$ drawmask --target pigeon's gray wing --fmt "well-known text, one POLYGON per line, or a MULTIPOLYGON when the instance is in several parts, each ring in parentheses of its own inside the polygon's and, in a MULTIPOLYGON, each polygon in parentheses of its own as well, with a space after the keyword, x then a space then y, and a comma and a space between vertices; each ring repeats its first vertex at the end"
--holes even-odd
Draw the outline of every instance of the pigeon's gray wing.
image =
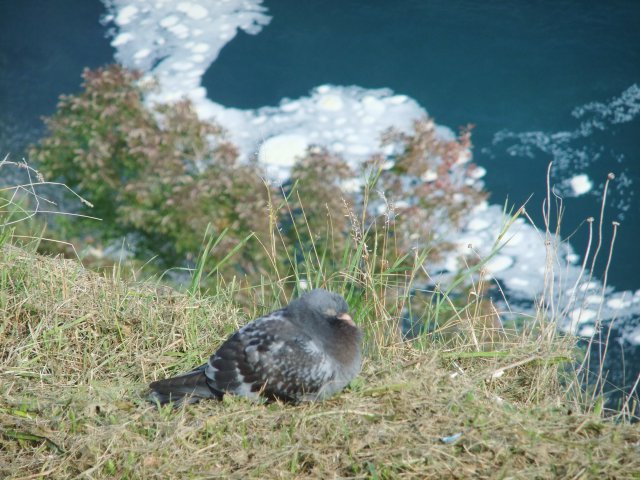
POLYGON ((314 399, 322 392, 324 386, 331 381, 335 375, 335 366, 319 344, 301 329, 289 321, 284 310, 279 310, 267 316, 259 318, 242 328, 228 339, 209 360, 205 370, 205 374, 213 388, 220 391, 233 393, 251 398, 263 397, 288 401, 296 401, 314 399))

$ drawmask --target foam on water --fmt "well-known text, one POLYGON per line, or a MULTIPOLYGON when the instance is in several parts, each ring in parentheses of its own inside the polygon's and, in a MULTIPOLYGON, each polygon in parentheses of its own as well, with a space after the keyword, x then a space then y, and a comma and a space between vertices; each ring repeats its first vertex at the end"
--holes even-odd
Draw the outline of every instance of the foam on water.
MULTIPOLYGON (((640 114, 640 85, 634 84, 607 102, 591 102, 573 109, 572 115, 578 121, 574 129, 552 133, 539 131, 522 132, 500 131, 494 135, 493 145, 504 147, 507 154, 516 157, 532 158, 541 153, 547 158, 553 159, 553 177, 557 181, 556 190, 558 194, 568 197, 580 196, 589 192, 599 196, 602 192, 602 188, 594 189, 593 182, 585 172, 596 162, 607 162, 615 171, 623 161, 623 155, 610 152, 605 155, 600 149, 584 147, 584 140, 613 126, 634 121, 640 114)), ((613 187, 619 191, 621 199, 616 206, 620 212, 619 219, 624 218, 624 213, 630 209, 629 193, 631 189, 631 179, 627 172, 623 169, 616 172, 617 181, 613 187)))
MULTIPOLYGON (((387 89, 370 90, 355 86, 320 85, 303 98, 282 100, 279 105, 250 110, 227 108, 208 99, 201 81, 205 72, 216 59, 223 46, 234 38, 238 30, 257 35, 270 20, 260 0, 196 0, 180 2, 165 0, 104 0, 110 12, 105 21, 116 25, 112 45, 116 50, 116 59, 125 66, 140 69, 159 80, 159 91, 148 98, 148 102, 170 102, 186 97, 193 102, 201 119, 214 119, 226 128, 245 160, 256 155, 274 181, 286 180, 295 160, 311 145, 319 145, 340 154, 352 165, 378 151, 380 134, 390 126, 409 132, 414 120, 427 112, 412 99, 387 89)), ((483 273, 506 290, 509 302, 532 301, 546 293, 550 284, 554 286, 554 314, 565 321, 560 328, 587 336, 596 334, 599 320, 623 319, 623 340, 640 345, 640 292, 614 292, 595 279, 586 278, 578 256, 569 244, 534 227, 520 218, 513 223, 499 252, 495 252, 494 243, 502 231, 507 219, 501 206, 484 203, 477 206, 458 232, 435 232, 458 246, 456 253, 428 267, 434 280, 445 282, 469 261, 489 257, 483 273), (554 264, 552 277, 544 267, 554 264)), ((507 152, 515 156, 533 156, 535 150, 550 154, 561 177, 560 190, 567 195, 583 195, 593 190, 593 183, 585 171, 596 153, 575 147, 575 140, 587 137, 609 125, 630 121, 640 113, 640 88, 634 84, 620 96, 605 103, 593 102, 573 110, 573 116, 581 122, 574 130, 555 133, 501 131, 494 137, 494 144, 508 144, 507 152)), ((448 127, 436 126, 436 133, 445 140, 456 137, 448 127)), ((352 179, 344 185, 353 191, 360 189, 360 180, 352 179)), ((422 181, 431 182, 437 179, 437 172, 426 171, 422 181)), ((479 181, 487 171, 480 167, 470 182, 479 181)), ((471 160, 471 152, 467 152, 458 159, 461 165, 471 160)), ((617 176, 621 185, 628 181, 623 173, 617 176)))
MULTIPOLYGON (((154 76, 159 83, 159 91, 147 97, 149 102, 169 102, 189 97, 202 119, 214 119, 227 129, 231 141, 239 147, 241 155, 245 159, 256 155, 264 162, 270 178, 284 182, 296 158, 312 143, 344 155, 346 159, 354 163, 368 157, 377 150, 381 133, 392 126, 403 131, 410 131, 413 121, 427 113, 415 101, 404 95, 396 95, 389 89, 370 90, 352 86, 320 85, 301 99, 283 99, 278 106, 249 110, 227 108, 208 99, 201 83, 202 75, 215 60, 223 46, 234 38, 239 29, 255 35, 271 20, 260 0, 219 2, 214 0, 203 0, 178 3, 160 0, 108 0, 106 4, 112 13, 105 18, 105 22, 114 22, 118 28, 111 45, 116 49, 116 59, 125 66, 142 70, 154 76)), ((444 138, 453 138, 453 132, 442 126, 437 133, 444 138)))
POLYGON ((575 196, 579 196, 588 192, 592 189, 593 183, 589 177, 585 174, 580 174, 572 177, 568 182, 575 196))

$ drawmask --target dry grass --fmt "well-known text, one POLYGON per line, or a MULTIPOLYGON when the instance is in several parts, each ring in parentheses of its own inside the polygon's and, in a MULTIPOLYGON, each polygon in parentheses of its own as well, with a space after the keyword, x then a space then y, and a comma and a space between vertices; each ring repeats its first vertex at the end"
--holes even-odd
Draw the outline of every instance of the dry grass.
MULTIPOLYGON (((0 248, 0 466, 1 478, 342 478, 640 478, 640 427, 606 420, 593 413, 584 413, 560 388, 561 359, 569 355, 566 341, 542 341, 534 335, 488 350, 450 349, 429 340, 371 350, 361 375, 349 390, 324 403, 295 406, 256 404, 228 396, 223 402, 207 402, 176 411, 156 409, 144 401, 148 381, 198 365, 230 331, 249 320, 233 303, 233 290, 206 298, 196 298, 149 284, 126 285, 112 276, 98 275, 84 270, 74 261, 43 258, 6 244, 0 248)), ((374 318, 362 324, 375 329, 374 318)), ((270 309, 271 305, 257 306, 257 311, 270 309)))

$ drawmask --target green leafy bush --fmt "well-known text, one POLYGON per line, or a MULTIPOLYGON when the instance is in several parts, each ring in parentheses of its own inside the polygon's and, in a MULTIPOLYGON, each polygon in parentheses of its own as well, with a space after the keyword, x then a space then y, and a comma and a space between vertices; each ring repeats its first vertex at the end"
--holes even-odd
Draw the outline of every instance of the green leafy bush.
MULTIPOLYGON (((222 129, 217 125, 199 120, 188 100, 149 108, 143 104, 143 97, 152 87, 141 83, 141 74, 115 65, 83 73, 83 91, 76 95, 61 96, 56 114, 45 120, 50 134, 31 150, 31 158, 37 160, 41 172, 49 179, 63 182, 91 202, 94 208, 82 204, 80 213, 101 218, 102 224, 89 220, 66 222, 66 232, 85 241, 96 235, 105 243, 126 235, 139 257, 158 255, 163 264, 174 266, 198 255, 208 223, 214 233, 228 232, 217 246, 217 254, 210 256, 212 263, 225 256, 225 251, 244 239, 251 231, 264 233, 268 227, 268 194, 258 168, 251 164, 239 164, 236 149, 225 140, 222 129)), ((245 251, 251 270, 260 258, 260 251, 245 251)))

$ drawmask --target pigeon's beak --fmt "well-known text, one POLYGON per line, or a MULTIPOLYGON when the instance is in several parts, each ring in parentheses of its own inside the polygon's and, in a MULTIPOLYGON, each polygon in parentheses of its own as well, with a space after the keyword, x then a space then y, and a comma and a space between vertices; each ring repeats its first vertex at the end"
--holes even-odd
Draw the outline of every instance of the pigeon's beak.
POLYGON ((342 313, 344 314, 337 315, 336 319, 337 318, 345 322, 350 325, 355 327, 356 326, 355 323, 352 318, 348 313, 342 313))

